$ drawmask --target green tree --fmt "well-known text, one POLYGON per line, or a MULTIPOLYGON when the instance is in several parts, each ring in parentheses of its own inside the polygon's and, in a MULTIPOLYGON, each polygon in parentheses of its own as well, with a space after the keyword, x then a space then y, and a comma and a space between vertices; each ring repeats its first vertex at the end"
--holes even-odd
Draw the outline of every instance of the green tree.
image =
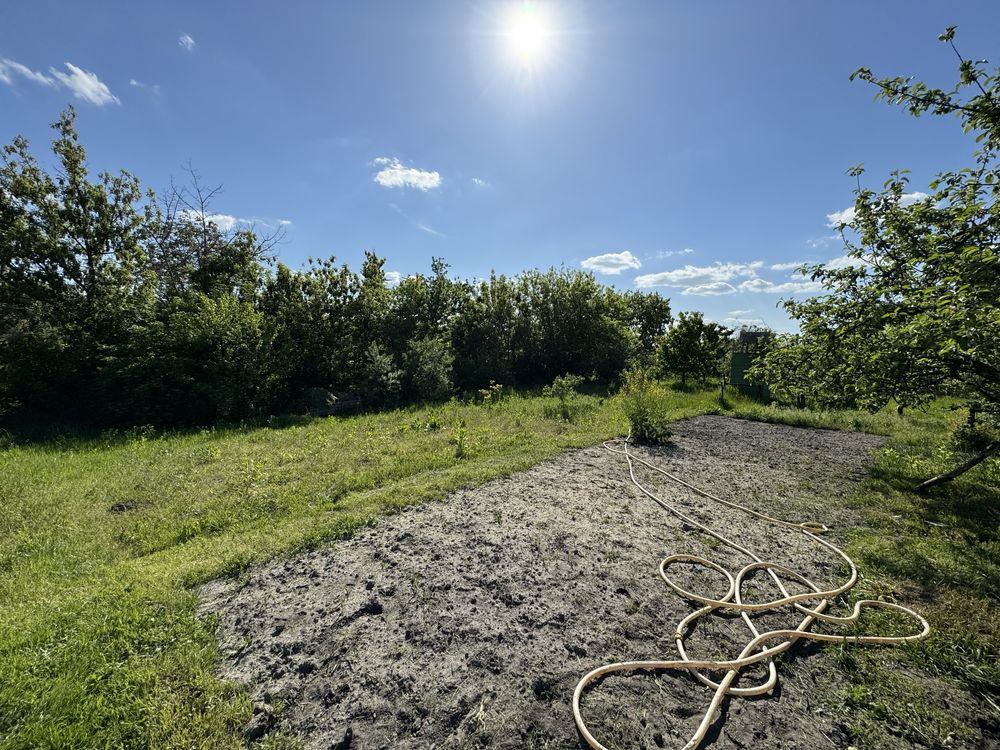
POLYGON ((723 366, 730 329, 713 322, 706 322, 700 312, 681 312, 674 323, 662 338, 658 354, 658 367, 662 372, 680 376, 682 385, 686 387, 688 377, 698 377, 704 382, 710 377, 717 375, 723 366))
POLYGON ((22 407, 92 418, 107 416, 103 405, 117 394, 107 387, 108 372, 118 368, 117 355, 152 314, 154 281, 146 253, 141 191, 138 180, 128 172, 100 174, 95 182, 90 179, 85 154, 75 127, 75 111, 70 107, 52 126, 58 135, 51 146, 59 162, 56 177, 45 173, 31 154, 23 137, 3 148, 0 177, 0 391, 8 402, 19 403, 22 407))
POLYGON ((526 322, 520 311, 516 284, 505 276, 492 273, 489 279, 471 287, 459 301, 458 311, 451 327, 453 347, 456 355, 454 368, 456 385, 467 390, 486 387, 492 382, 509 385, 513 384, 515 368, 527 334, 525 327, 526 322))
MULTIPOLYGON (((982 407, 983 416, 996 428, 1000 419, 1000 205, 997 200, 1000 189, 1000 68, 991 71, 957 52, 952 26, 939 39, 950 46, 959 60, 959 82, 947 92, 904 77, 878 78, 864 67, 851 76, 875 85, 878 98, 903 107, 912 114, 957 115, 965 131, 980 144, 969 167, 939 174, 930 187, 934 194, 912 203, 906 172, 894 172, 879 192, 857 186, 854 217, 841 227, 847 253, 855 262, 846 268, 811 266, 807 272, 828 290, 825 295, 800 302, 786 301, 784 306, 801 327, 800 336, 785 341, 757 368, 756 377, 798 393, 819 392, 821 396, 878 410, 892 399, 904 406, 920 404, 942 393, 955 393, 982 407)), ((1000 449, 1000 441, 992 441, 974 460, 983 460, 1000 449)), ((849 172, 860 179, 861 167, 849 172)))
POLYGON ((670 304, 668 299, 655 292, 651 293, 628 291, 622 296, 627 311, 628 327, 636 335, 638 347, 637 354, 648 364, 655 355, 657 344, 668 328, 672 320, 670 304))
POLYGON ((448 398, 452 390, 452 370, 454 362, 454 354, 449 340, 440 337, 428 336, 423 338, 414 339, 409 342, 404 358, 404 370, 408 397, 412 399, 436 401, 448 398))

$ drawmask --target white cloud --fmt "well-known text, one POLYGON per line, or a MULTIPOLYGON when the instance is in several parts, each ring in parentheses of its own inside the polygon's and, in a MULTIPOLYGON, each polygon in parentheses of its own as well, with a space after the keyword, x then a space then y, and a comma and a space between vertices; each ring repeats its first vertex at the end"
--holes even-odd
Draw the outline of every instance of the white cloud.
POLYGON ((851 206, 842 210, 827 214, 827 226, 836 228, 842 225, 846 225, 850 226, 854 221, 856 214, 855 206, 851 206))
POLYGON ((13 84, 13 78, 15 74, 35 83, 51 87, 57 87, 56 80, 40 72, 34 71, 20 63, 3 57, 0 61, 0 81, 9 84, 13 84))
POLYGON ((691 248, 685 248, 681 250, 673 250, 665 251, 661 250, 656 252, 655 257, 662 260, 673 256, 690 254, 695 251, 691 248))
POLYGON ((617 253, 608 253, 590 257, 583 260, 580 265, 585 269, 603 274, 615 275, 629 269, 637 269, 641 267, 641 262, 629 250, 617 253))
POLYGON ((705 296, 718 296, 735 293, 737 289, 727 282, 720 282, 722 281, 686 287, 680 292, 684 295, 705 296))
POLYGON ((60 84, 72 91, 75 97, 97 106, 101 106, 112 103, 120 104, 120 100, 110 92, 109 88, 93 73, 80 68, 66 61, 65 65, 69 72, 68 74, 51 67, 50 71, 60 84))
POLYGON ((726 314, 732 318, 742 318, 755 311, 752 309, 748 309, 746 310, 731 310, 726 314))
POLYGON ((788 262, 773 264, 769 268, 772 270, 782 271, 793 270, 797 268, 805 263, 804 261, 797 261, 793 262, 788 262))
POLYGON ((195 40, 188 33, 182 33, 178 40, 178 45, 189 52, 193 51, 196 46, 195 40))
POLYGON ((389 203, 390 208, 391 208, 402 217, 408 221, 414 227, 420 230, 433 235, 443 237, 448 236, 437 230, 420 220, 415 219, 410 216, 399 206, 395 203, 389 203))
POLYGON ((755 261, 751 263, 723 263, 717 262, 709 266, 700 266, 687 265, 682 268, 670 271, 641 275, 635 278, 636 285, 640 287, 668 286, 683 287, 705 285, 717 282, 727 282, 739 277, 756 277, 756 271, 763 266, 763 261, 755 261))
MULTIPOLYGON (((856 218, 856 211, 854 205, 842 210, 827 214, 827 226, 837 228, 842 224, 851 226, 856 218)), ((929 195, 920 191, 901 194, 899 205, 904 207, 909 206, 924 200, 930 197, 929 195)))
POLYGON ((160 95, 160 84, 147 84, 133 78, 129 80, 129 85, 134 88, 147 91, 156 96, 160 95))
POLYGON ((387 286, 393 287, 398 285, 402 279, 402 274, 397 271, 386 271, 384 275, 385 277, 385 282, 387 286))
POLYGON ((870 265, 866 260, 845 255, 841 255, 828 261, 824 264, 827 269, 838 270, 853 267, 862 267, 870 265))
MULTIPOLYGON (((68 62, 64 63, 69 73, 50 67, 51 76, 35 71, 15 61, 4 58, 0 60, 0 82, 13 85, 15 75, 35 83, 53 88, 65 87, 73 93, 75 97, 97 106, 113 103, 120 104, 120 100, 110 92, 109 88, 93 73, 80 68, 68 62)), ((130 85, 142 85, 133 79, 130 85)))
POLYGON ((489 183, 485 180, 478 177, 472 177, 471 180, 473 184, 477 187, 488 187, 489 183))
POLYGON ((279 226, 288 226, 292 225, 293 222, 291 220, 283 219, 279 219, 277 223, 278 223, 279 226))
POLYGON ((806 243, 809 247, 814 249, 822 247, 833 241, 838 240, 840 236, 837 233, 825 236, 806 240, 806 243))
POLYGON ((807 293, 823 291, 824 287, 820 282, 806 281, 796 281, 776 283, 760 278, 754 278, 742 282, 739 287, 740 291, 760 293, 807 293))
POLYGON ((420 221, 414 221, 413 224, 416 228, 422 231, 430 234, 436 236, 444 237, 445 235, 441 232, 420 221))
POLYGON ((374 166, 379 166, 383 168, 374 175, 374 181, 383 187, 392 188, 412 187, 423 191, 439 187, 441 183, 441 175, 436 171, 430 171, 404 166, 396 157, 379 157, 372 161, 374 166))
POLYGON ((725 326, 734 328, 754 326, 763 326, 765 321, 761 318, 753 318, 735 317, 731 316, 726 318, 722 321, 725 326))
POLYGON ((231 215, 218 213, 202 215, 200 212, 192 209, 185 209, 178 212, 178 216, 181 220, 193 223, 198 223, 204 220, 215 225, 221 232, 228 232, 238 225, 249 225, 253 223, 251 220, 239 218, 231 215))
POLYGON ((929 195, 920 191, 915 191, 910 193, 904 193, 901 197, 899 204, 903 206, 913 205, 930 197, 929 195))

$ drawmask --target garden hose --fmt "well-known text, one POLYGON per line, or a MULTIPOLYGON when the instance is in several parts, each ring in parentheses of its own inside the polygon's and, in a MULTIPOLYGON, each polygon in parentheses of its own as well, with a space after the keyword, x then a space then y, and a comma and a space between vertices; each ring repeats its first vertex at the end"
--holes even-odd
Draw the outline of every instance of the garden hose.
POLYGON ((772 517, 739 504, 724 500, 696 487, 661 468, 629 452, 630 436, 622 440, 604 442, 605 449, 624 456, 628 464, 631 482, 645 495, 685 523, 697 528, 753 560, 734 574, 719 564, 698 555, 671 554, 660 562, 659 572, 666 584, 684 599, 703 605, 681 620, 673 634, 680 659, 631 661, 610 663, 592 670, 579 681, 573 694, 573 715, 579 734, 592 750, 608 750, 588 729, 582 717, 581 700, 585 690, 591 683, 610 674, 640 671, 689 671, 702 683, 716 691, 696 731, 682 749, 693 750, 703 742, 717 711, 728 696, 753 696, 767 693, 777 685, 777 673, 773 658, 787 650, 799 639, 839 643, 897 645, 926 638, 930 631, 929 622, 912 610, 898 604, 874 600, 858 600, 848 616, 827 615, 826 610, 834 599, 850 590, 858 580, 857 568, 850 557, 835 545, 816 535, 827 530, 826 526, 815 522, 793 523, 772 517), (784 565, 762 559, 750 550, 698 521, 664 500, 642 485, 634 473, 637 462, 707 499, 758 518, 768 523, 797 531, 839 556, 850 570, 846 583, 826 591, 803 575, 784 565), (751 634, 751 639, 736 658, 731 660, 698 660, 689 658, 684 645, 686 635, 697 620, 717 610, 734 610, 740 613, 751 634), (809 631, 816 620, 839 625, 857 624, 863 609, 880 609, 896 611, 913 618, 919 626, 919 631, 908 635, 837 635, 809 631), (688 591, 671 580, 667 572, 674 563, 691 563, 719 573, 728 581, 728 590, 722 598, 715 599, 688 591), (804 617, 796 628, 759 632, 749 613, 770 611, 792 604, 804 617), (783 596, 768 602, 748 603, 742 600, 743 584, 747 576, 757 570, 765 571, 783 596), (769 675, 761 684, 749 687, 734 687, 734 683, 744 668, 765 661, 769 675), (810 590, 799 594, 790 594, 782 581, 782 576, 810 590), (725 671, 725 676, 716 683, 700 670, 725 671), (803 602, 815 602, 811 610, 803 602))

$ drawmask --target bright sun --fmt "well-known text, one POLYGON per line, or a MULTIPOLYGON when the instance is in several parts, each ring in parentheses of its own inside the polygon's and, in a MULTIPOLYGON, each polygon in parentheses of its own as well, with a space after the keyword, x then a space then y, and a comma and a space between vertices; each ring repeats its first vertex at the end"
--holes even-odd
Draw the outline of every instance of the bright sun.
POLYGON ((523 3, 513 9, 508 17, 504 34, 511 54, 520 65, 527 67, 537 66, 549 52, 551 31, 547 18, 542 10, 534 3, 523 3))

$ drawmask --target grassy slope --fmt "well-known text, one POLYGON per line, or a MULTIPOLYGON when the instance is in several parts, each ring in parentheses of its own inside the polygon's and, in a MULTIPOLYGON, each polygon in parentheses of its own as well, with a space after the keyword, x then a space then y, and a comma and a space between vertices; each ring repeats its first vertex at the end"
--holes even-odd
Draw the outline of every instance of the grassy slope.
MULTIPOLYGON (((618 399, 580 398, 572 424, 553 419, 554 400, 515 396, 491 407, 459 404, 276 426, 157 436, 116 436, 97 441, 65 440, 1 451, 0 461, 0 747, 232 748, 241 746, 238 731, 251 712, 245 696, 214 678, 215 643, 210 628, 196 618, 192 585, 261 560, 341 536, 383 513, 526 467, 567 448, 592 444, 627 429, 618 399), (138 508, 115 515, 108 508, 116 502, 137 503, 138 508)), ((749 418, 892 433, 897 440, 879 456, 876 474, 855 501, 869 513, 873 529, 857 531, 850 550, 867 574, 863 584, 870 593, 919 590, 927 595, 920 604, 940 633, 932 641, 896 655, 858 649, 841 659, 853 678, 852 692, 833 697, 864 708, 845 719, 867 744, 879 747, 887 730, 939 745, 953 728, 939 712, 925 706, 916 682, 899 676, 898 663, 916 664, 983 693, 1000 680, 992 657, 1000 643, 997 618, 997 474, 987 467, 926 501, 902 489, 949 458, 938 449, 947 412, 901 419, 889 414, 809 413, 773 409, 735 399, 728 413, 749 418)), ((668 393, 668 410, 677 418, 719 409, 713 393, 668 393)))

